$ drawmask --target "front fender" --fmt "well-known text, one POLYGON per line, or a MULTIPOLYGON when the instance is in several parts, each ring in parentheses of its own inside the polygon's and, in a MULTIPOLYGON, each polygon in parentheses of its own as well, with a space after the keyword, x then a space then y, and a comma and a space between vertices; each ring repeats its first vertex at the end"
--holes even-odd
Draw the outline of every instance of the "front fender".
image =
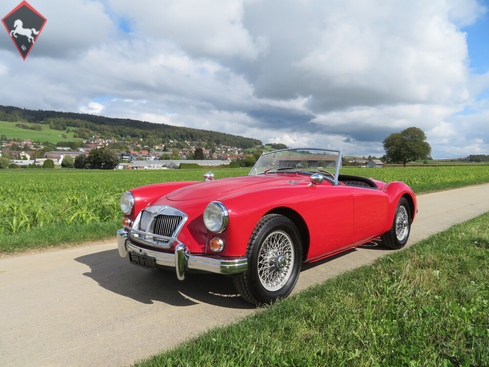
POLYGON ((155 201, 161 197, 171 192, 180 188, 201 182, 202 181, 182 181, 180 182, 174 182, 154 184, 144 186, 136 188, 129 190, 134 197, 135 201, 135 205, 133 213, 130 217, 131 220, 134 220, 141 210, 150 205, 155 201))
POLYGON ((416 196, 411 188, 407 185, 401 182, 390 182, 383 187, 382 191, 384 191, 389 199, 389 207, 387 213, 386 223, 385 228, 385 232, 391 229, 393 222, 398 203, 402 196, 406 198, 410 204, 412 222, 413 222, 417 212, 417 203, 416 196))

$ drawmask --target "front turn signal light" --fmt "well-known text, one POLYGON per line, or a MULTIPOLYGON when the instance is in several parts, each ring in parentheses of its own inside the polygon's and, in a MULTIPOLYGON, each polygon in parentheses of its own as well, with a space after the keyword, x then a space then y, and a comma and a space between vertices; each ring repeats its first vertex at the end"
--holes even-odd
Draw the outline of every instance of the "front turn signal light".
POLYGON ((222 239, 218 237, 215 237, 210 241, 209 246, 210 244, 210 249, 214 252, 220 252, 222 251, 224 247, 224 243, 222 239))
POLYGON ((122 221, 122 226, 125 227, 130 227, 132 223, 132 222, 129 218, 125 217, 122 221))

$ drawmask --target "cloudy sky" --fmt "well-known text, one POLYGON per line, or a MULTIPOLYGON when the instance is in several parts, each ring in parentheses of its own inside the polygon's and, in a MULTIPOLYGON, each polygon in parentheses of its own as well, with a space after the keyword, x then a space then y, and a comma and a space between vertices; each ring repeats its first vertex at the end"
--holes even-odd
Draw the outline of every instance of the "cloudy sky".
MULTIPOLYGON (((391 133, 415 126, 424 130, 432 147, 432 158, 465 157, 470 154, 489 154, 489 3, 479 0, 104 0, 29 0, 29 4, 47 19, 47 23, 24 62, 4 26, 0 32, 0 104, 35 109, 90 113, 113 117, 123 117, 230 133, 259 139, 266 143, 281 142, 293 147, 304 146, 342 148, 346 155, 383 155, 382 141, 391 133)), ((1 0, 0 17, 4 17, 19 4, 22 0, 1 0)))

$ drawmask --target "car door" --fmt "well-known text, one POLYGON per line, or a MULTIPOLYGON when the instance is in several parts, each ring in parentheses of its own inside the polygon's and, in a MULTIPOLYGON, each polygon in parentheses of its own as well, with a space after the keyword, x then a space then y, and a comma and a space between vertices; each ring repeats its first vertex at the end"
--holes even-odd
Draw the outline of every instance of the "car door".
POLYGON ((308 255, 308 259, 315 259, 341 250, 352 245, 355 240, 354 231, 354 203, 353 196, 349 187, 341 186, 335 186, 323 184, 314 188, 314 205, 312 209, 306 212, 305 219, 309 230, 310 238, 310 246, 308 255))
POLYGON ((367 241, 382 234, 385 225, 385 221, 389 200, 387 196, 384 192, 375 189, 358 187, 350 187, 353 197, 353 243, 358 244, 367 241))

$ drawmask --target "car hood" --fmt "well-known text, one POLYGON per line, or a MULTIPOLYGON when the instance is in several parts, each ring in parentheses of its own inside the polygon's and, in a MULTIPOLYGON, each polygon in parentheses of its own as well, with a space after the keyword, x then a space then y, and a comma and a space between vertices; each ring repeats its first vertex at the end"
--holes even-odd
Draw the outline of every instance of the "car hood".
POLYGON ((182 201, 197 200, 207 198, 210 200, 215 200, 220 197, 231 194, 235 192, 263 187, 276 186, 282 184, 289 184, 290 180, 294 180, 293 185, 302 182, 309 183, 307 176, 297 177, 291 178, 290 176, 286 177, 279 175, 260 175, 258 176, 249 176, 221 179, 203 182, 181 188, 166 195, 166 199, 172 201, 182 201))

